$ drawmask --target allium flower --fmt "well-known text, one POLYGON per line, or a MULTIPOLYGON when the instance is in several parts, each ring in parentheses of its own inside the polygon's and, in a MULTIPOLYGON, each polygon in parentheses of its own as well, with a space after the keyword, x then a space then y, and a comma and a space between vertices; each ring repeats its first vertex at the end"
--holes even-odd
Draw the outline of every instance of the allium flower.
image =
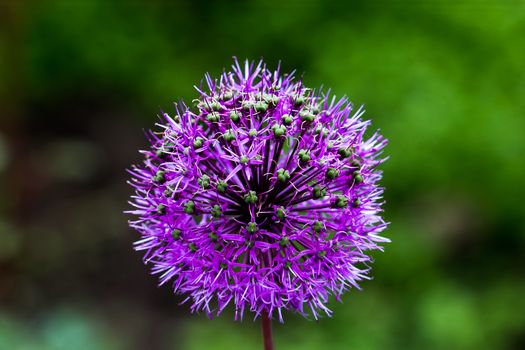
POLYGON ((206 75, 207 90, 197 89, 200 95, 193 110, 180 103, 174 116, 162 113, 159 132, 149 132, 151 149, 144 151, 144 165, 131 168, 131 185, 137 190, 130 203, 136 208, 129 212, 137 216, 129 224, 143 236, 134 247, 145 252, 144 261, 152 266, 152 272, 159 275, 160 284, 171 283, 175 292, 185 295, 192 302, 191 311, 205 311, 208 315, 220 314, 227 305, 233 304, 236 319, 242 317, 245 311, 277 317, 282 323, 282 310, 289 310, 318 318, 321 313, 332 314, 326 305, 331 294, 339 300, 342 293, 368 277, 370 257, 366 253, 371 250, 382 249, 379 244, 388 240, 379 235, 387 226, 379 214, 383 189, 377 185, 382 173, 376 168, 384 159, 378 158, 387 141, 377 133, 368 138, 363 135, 371 122, 362 120, 363 108, 355 111, 346 98, 339 99, 308 88, 288 74, 268 70, 261 60, 258 65, 247 62, 243 69, 236 60, 230 73, 225 71, 217 81, 206 75))

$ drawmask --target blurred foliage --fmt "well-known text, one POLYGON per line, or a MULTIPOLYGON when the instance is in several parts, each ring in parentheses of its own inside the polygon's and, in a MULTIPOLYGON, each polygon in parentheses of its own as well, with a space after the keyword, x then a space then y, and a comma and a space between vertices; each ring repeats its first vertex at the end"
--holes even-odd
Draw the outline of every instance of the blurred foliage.
POLYGON ((0 349, 260 349, 259 326, 248 317, 243 323, 234 323, 229 313, 211 322, 202 315, 190 316, 188 308, 166 288, 158 289, 130 245, 136 235, 126 227, 127 178, 124 169, 141 158, 137 151, 146 144, 140 129, 153 127, 160 109, 169 111, 180 97, 190 102, 205 71, 215 75, 231 64, 231 57, 257 59, 263 56, 271 68, 281 61, 284 71, 296 70, 308 85, 330 87, 337 96, 346 94, 358 105, 366 103, 367 114, 390 140, 386 153, 391 159, 383 166, 386 202, 385 215, 391 224, 387 234, 393 241, 375 258, 374 281, 363 283, 364 291, 349 292, 342 303, 333 302, 334 317, 315 322, 287 314, 285 325, 275 325, 277 349, 523 349, 525 345, 525 281, 523 277, 525 238, 524 178, 525 82, 525 3, 521 1, 319 1, 149 1, 59 0, 27 2, 5 0, 0 3, 0 258, 0 349))

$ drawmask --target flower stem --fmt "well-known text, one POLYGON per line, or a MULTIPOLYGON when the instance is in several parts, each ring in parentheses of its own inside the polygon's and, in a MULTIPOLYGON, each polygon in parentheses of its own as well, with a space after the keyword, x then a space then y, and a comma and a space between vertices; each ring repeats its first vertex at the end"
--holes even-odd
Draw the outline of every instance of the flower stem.
POLYGON ((272 334, 272 324, 267 312, 263 312, 261 324, 262 324, 262 329, 264 344, 264 350, 274 350, 272 334))

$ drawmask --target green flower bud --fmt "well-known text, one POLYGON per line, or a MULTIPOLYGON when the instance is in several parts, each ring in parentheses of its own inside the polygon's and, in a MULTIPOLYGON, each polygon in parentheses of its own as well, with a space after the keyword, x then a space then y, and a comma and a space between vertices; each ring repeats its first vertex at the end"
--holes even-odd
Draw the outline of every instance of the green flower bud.
POLYGON ((284 169, 285 168, 281 168, 277 170, 277 179, 282 182, 285 182, 290 179, 290 175, 289 171, 284 169))
POLYGON ((179 239, 181 234, 181 230, 175 228, 171 231, 171 235, 173 239, 173 240, 177 240, 179 239))
POLYGON ((298 155, 300 162, 305 163, 311 160, 310 151, 305 149, 301 149, 300 151, 299 149, 298 155))
POLYGON ((265 102, 260 101, 255 104, 255 110, 258 112, 265 112, 268 108, 268 104, 265 102))
POLYGON ((155 153, 156 157, 162 159, 166 156, 166 154, 163 149, 157 149, 155 153))
POLYGON ((195 204, 192 200, 188 201, 184 204, 184 212, 188 214, 193 214, 195 210, 195 204))
POLYGON ((356 183, 362 183, 364 180, 362 176, 359 172, 355 171, 353 175, 354 175, 354 179, 356 183))
POLYGON ((196 247, 195 243, 192 242, 188 244, 188 247, 191 252, 196 252, 197 250, 197 245, 196 247))
POLYGON ((210 239, 212 242, 216 242, 218 238, 218 235, 216 233, 212 232, 211 231, 208 235, 210 239))
POLYGON ((292 116, 288 114, 284 114, 282 117, 283 122, 285 125, 289 125, 293 122, 293 118, 292 116))
POLYGON ((229 115, 230 120, 234 122, 235 123, 239 121, 240 117, 240 115, 234 111, 231 111, 229 115))
POLYGON ((276 124, 272 126, 272 129, 276 138, 284 136, 286 133, 286 128, 284 125, 280 125, 276 124))
POLYGON ((226 191, 227 187, 227 183, 225 181, 221 180, 219 180, 216 187, 218 192, 223 193, 226 191))
POLYGON ((312 104, 310 107, 311 112, 316 115, 319 114, 320 110, 320 106, 317 104, 312 104))
POLYGON ((214 205, 211 209, 211 211, 210 212, 213 217, 216 218, 220 217, 222 214, 222 210, 220 206, 218 205, 214 205))
POLYGON ((326 138, 328 135, 328 129, 319 125, 318 126, 315 130, 315 134, 318 135, 320 135, 322 132, 322 136, 326 138))
POLYGON ((195 149, 197 149, 201 147, 202 147, 203 143, 203 138, 201 137, 196 137, 193 142, 193 145, 195 149))
POLYGON ((344 196, 341 195, 336 197, 335 206, 339 208, 346 208, 348 205, 348 198, 344 196))
POLYGON ((252 108, 253 104, 251 101, 243 101, 241 105, 243 110, 248 111, 252 108))
POLYGON ((292 97, 292 101, 295 107, 302 105, 303 103, 304 105, 305 100, 304 96, 300 95, 296 95, 292 97))
POLYGON ((210 104, 210 108, 214 111, 218 111, 222 109, 222 107, 220 103, 216 101, 212 101, 210 104))
POLYGON ((332 180, 336 178, 339 174, 339 170, 334 168, 328 168, 326 172, 326 178, 332 180))
POLYGON ((222 95, 222 99, 225 100, 229 100, 233 98, 233 92, 231 91, 227 91, 222 95))
POLYGON ((315 115, 310 112, 311 111, 306 110, 302 110, 299 114, 301 121, 305 122, 310 123, 315 120, 315 115))
POLYGON ((312 197, 315 199, 319 199, 325 197, 327 192, 326 188, 319 185, 315 185, 312 192, 312 197))
POLYGON ((232 130, 230 129, 229 129, 224 132, 223 137, 226 142, 230 142, 234 140, 235 140, 235 136, 232 130))
POLYGON ((338 153, 340 157, 340 159, 344 159, 350 157, 352 154, 353 153, 351 149, 349 148, 339 148, 338 153))
POLYGON ((276 214, 278 218, 283 219, 286 217, 286 212, 285 208, 281 206, 282 207, 280 207, 276 210, 276 214))
POLYGON ((215 112, 214 112, 207 114, 207 120, 210 122, 218 122, 220 120, 220 116, 219 113, 215 112))
POLYGON ((269 104, 273 106, 275 106, 277 105, 279 101, 279 97, 275 95, 271 94, 264 94, 263 97, 264 101, 269 104))
POLYGON ((163 204, 159 204, 156 209, 158 215, 164 215, 166 212, 166 206, 163 204))
POLYGON ((249 134, 248 132, 249 137, 253 137, 252 138, 256 136, 257 136, 257 130, 255 129, 250 129, 249 134))
POLYGON ((210 187, 210 177, 205 174, 204 174, 197 180, 198 184, 203 188, 201 189, 206 189, 210 187))
POLYGON ((247 225, 246 229, 248 233, 254 233, 258 231, 259 229, 256 223, 255 222, 251 222, 247 225))
POLYGON ((154 175, 152 179, 154 183, 161 184, 165 182, 165 175, 164 177, 165 172, 161 170, 157 171, 155 175, 154 175))
POLYGON ((173 190, 172 188, 168 186, 164 191, 164 193, 163 191, 164 196, 168 197, 172 195, 173 194, 173 190))
POLYGON ((258 198, 256 192, 254 191, 249 191, 244 197, 245 202, 249 204, 253 204, 257 202, 258 198))
POLYGON ((240 157, 240 163, 243 164, 247 164, 249 160, 250 159, 246 156, 244 155, 240 157))

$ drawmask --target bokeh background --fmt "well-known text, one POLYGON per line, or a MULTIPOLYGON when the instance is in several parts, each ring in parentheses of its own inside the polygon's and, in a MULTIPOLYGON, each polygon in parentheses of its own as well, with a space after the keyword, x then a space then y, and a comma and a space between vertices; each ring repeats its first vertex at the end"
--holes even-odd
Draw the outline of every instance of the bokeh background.
POLYGON ((285 72, 296 68, 308 85, 330 87, 336 95, 348 95, 357 105, 366 104, 368 115, 390 140, 387 152, 391 159, 383 166, 387 202, 385 216, 392 223, 386 235, 393 240, 384 253, 375 254, 374 281, 363 283, 364 290, 348 292, 342 304, 333 302, 334 317, 316 322, 287 314, 285 325, 275 325, 277 349, 525 349, 525 182, 525 1, 321 1, 141 1, 74 0, 34 1, 0 0, 0 349, 46 350, 65 349, 261 349, 259 322, 233 323, 231 312, 210 322, 204 315, 193 315, 168 288, 158 288, 131 245, 137 234, 128 229, 125 211, 130 193, 125 168, 142 159, 137 151, 146 146, 143 130, 152 127, 161 108, 169 112, 175 99, 191 100, 197 95, 193 88, 207 70, 215 76, 232 64, 232 56, 254 59, 264 58, 272 68, 281 60, 285 72))

